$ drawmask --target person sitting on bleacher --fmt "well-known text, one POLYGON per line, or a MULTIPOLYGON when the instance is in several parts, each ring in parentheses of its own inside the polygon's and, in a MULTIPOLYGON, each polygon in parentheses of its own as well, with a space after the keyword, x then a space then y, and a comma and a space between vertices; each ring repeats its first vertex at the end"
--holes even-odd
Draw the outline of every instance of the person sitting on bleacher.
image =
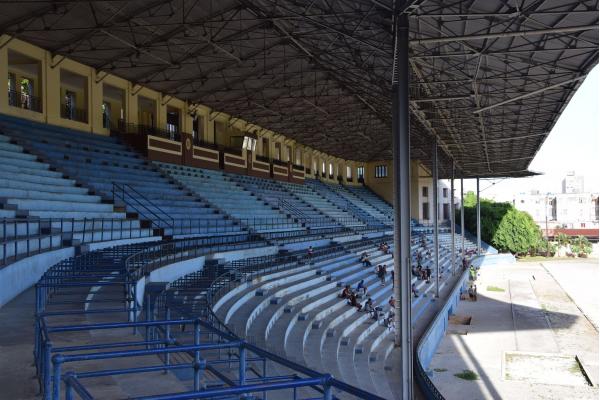
POLYGON ((314 254, 314 250, 312 246, 309 246, 308 250, 307 251, 307 256, 309 260, 309 263, 312 259, 314 254))
POLYGON ((344 298, 345 299, 350 298, 352 291, 350 287, 350 285, 346 285, 339 296, 340 298, 344 298))
POLYGON ((379 265, 377 269, 377 275, 380 281, 382 286, 386 285, 385 284, 385 282, 386 270, 385 265, 379 265))
POLYGON ((351 292, 350 297, 348 301, 348 304, 352 306, 357 308, 357 311, 361 311, 362 307, 362 306, 358 301, 356 294, 351 292))
POLYGON ((391 330, 395 328, 395 320, 394 322, 395 313, 393 309, 390 309, 387 315, 384 319, 383 321, 383 325, 387 327, 387 328, 391 330))
POLYGON ((413 282, 411 286, 412 294, 415 296, 413 297, 418 297, 419 295, 418 291, 416 287, 416 284, 414 283, 413 282))
POLYGON ((364 267, 368 267, 372 266, 372 264, 370 260, 369 261, 369 257, 368 253, 364 252, 361 257, 360 261, 362 262, 363 266, 364 267))
POLYGON ((412 275, 418 278, 421 276, 420 269, 417 268, 417 266, 413 265, 411 271, 412 275))
POLYGON ((356 291, 357 293, 361 293, 362 291, 362 295, 366 296, 367 292, 367 289, 364 283, 364 279, 362 279, 357 285, 356 291))
POLYGON ((390 307, 390 309, 394 309, 395 307, 395 300, 394 296, 391 296, 388 302, 388 304, 390 307))
POLYGON ((364 311, 368 313, 373 317, 373 316, 375 312, 375 308, 372 299, 369 297, 365 303, 364 307, 364 311))

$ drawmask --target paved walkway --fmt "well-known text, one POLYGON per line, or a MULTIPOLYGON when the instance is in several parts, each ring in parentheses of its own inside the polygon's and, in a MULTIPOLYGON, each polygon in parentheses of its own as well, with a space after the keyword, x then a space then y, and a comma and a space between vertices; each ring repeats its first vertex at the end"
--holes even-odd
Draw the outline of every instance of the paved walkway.
POLYGON ((451 324, 447 335, 442 341, 430 367, 434 372, 433 381, 447 399, 594 399, 598 397, 598 389, 585 384, 585 379, 576 370, 555 370, 540 363, 557 357, 546 356, 564 354, 579 357, 595 383, 598 379, 598 332, 564 291, 551 274, 539 263, 518 263, 518 264, 484 267, 477 282, 479 297, 477 302, 464 301, 459 304, 457 315, 472 316, 471 325, 451 324), (522 352, 545 353, 518 365, 512 355, 505 356, 505 352, 522 352), (476 372, 480 378, 475 380, 464 380, 453 375, 467 369, 476 372), (552 376, 551 384, 539 382, 552 376))

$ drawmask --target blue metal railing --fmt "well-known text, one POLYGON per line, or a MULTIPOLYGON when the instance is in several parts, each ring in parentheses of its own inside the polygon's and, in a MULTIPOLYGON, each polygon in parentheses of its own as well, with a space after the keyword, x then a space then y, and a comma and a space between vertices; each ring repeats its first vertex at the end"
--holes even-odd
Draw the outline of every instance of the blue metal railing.
POLYGON ((112 199, 114 205, 117 198, 123 201, 126 207, 130 207, 145 219, 150 220, 153 225, 158 228, 169 228, 173 229, 175 222, 173 218, 160 207, 154 203, 152 201, 128 184, 120 184, 113 182, 112 191, 112 199))

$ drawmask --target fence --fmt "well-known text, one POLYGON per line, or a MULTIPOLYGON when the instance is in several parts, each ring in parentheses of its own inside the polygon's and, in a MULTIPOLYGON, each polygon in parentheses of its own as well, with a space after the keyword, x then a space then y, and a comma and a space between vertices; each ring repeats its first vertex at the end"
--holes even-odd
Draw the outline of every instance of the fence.
POLYGON ((21 257, 27 257, 47 251, 58 249, 71 244, 74 239, 84 243, 89 243, 123 239, 129 239, 149 237, 154 233, 149 229, 145 229, 140 226, 138 221, 124 219, 90 218, 77 219, 73 218, 3 218, 0 222, 2 254, 2 266, 21 257))

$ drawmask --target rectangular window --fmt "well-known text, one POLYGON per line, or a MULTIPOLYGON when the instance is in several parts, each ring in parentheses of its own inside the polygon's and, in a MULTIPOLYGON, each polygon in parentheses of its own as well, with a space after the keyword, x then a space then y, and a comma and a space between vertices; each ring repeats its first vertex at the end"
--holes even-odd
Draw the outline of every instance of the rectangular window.
POLYGON ((277 160, 281 160, 281 144, 279 143, 275 143, 275 159, 277 160))
POLYGON ((359 179, 364 179, 364 166, 359 166, 357 169, 357 174, 359 179))
POLYGON ((450 205, 446 203, 444 204, 443 205, 443 218, 444 220, 448 220, 450 217, 449 206, 450 205))
POLYGON ((269 157, 269 140, 266 138, 262 138, 262 154, 260 154, 264 157, 269 157))
POLYGON ((333 174, 333 165, 331 162, 329 165, 329 175, 332 176, 333 174))
POLYGON ((443 197, 446 198, 448 197, 448 190, 447 188, 443 188, 443 197))
POLYGON ((423 220, 429 220, 429 204, 428 202, 424 202, 423 204, 422 202, 422 216, 423 220))
POLYGON ((424 186, 426 187, 422 187, 422 197, 427 198, 428 196, 428 187, 424 186))
POLYGON ((346 169, 346 174, 348 179, 351 179, 352 177, 352 168, 349 166, 347 166, 346 169))
POLYGON ((386 165, 380 165, 375 167, 375 177, 378 178, 383 178, 388 176, 387 167, 386 165))

